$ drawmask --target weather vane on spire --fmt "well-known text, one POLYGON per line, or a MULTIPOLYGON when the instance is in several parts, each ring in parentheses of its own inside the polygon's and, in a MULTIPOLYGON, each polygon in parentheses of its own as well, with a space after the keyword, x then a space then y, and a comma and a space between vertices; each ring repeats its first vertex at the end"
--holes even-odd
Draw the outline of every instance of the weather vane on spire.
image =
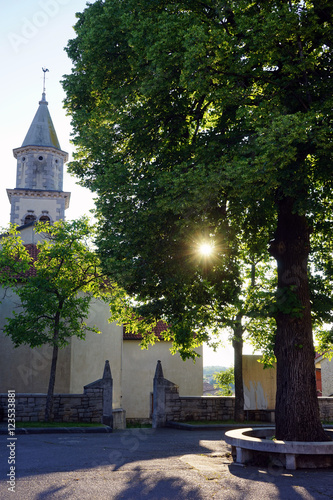
POLYGON ((44 72, 43 79, 43 92, 45 95, 45 76, 46 72, 49 72, 49 70, 45 68, 42 68, 43 74, 44 72))

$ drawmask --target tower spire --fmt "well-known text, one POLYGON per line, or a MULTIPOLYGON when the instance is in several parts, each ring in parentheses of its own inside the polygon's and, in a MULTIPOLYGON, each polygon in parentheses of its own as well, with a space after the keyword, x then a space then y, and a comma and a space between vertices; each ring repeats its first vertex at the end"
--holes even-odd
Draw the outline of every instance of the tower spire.
POLYGON ((43 74, 43 89, 42 100, 47 100, 45 99, 46 91, 45 83, 46 77, 46 72, 48 72, 50 71, 46 68, 42 68, 43 74))
POLYGON ((21 147, 12 150, 17 161, 16 188, 7 190, 11 206, 11 222, 20 225, 25 225, 34 220, 48 220, 52 223, 58 220, 63 220, 65 216, 65 210, 69 204, 70 193, 63 191, 63 168, 68 159, 68 154, 61 150, 54 126, 48 108, 48 104, 45 97, 45 81, 47 68, 42 68, 43 74, 43 94, 36 113, 21 147))

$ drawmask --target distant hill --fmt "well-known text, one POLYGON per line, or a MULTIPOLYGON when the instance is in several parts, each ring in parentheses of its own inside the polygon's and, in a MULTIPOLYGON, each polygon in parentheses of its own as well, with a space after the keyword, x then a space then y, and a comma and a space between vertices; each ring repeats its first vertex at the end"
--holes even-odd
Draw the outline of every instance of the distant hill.
POLYGON ((203 373, 204 377, 209 376, 209 377, 215 373, 217 372, 224 371, 228 368, 224 366, 204 366, 203 369, 203 373))
POLYGON ((224 366, 206 366, 204 367, 203 368, 203 378, 204 382, 206 382, 210 384, 214 384, 215 382, 213 378, 213 375, 218 372, 224 371, 228 368, 224 366))

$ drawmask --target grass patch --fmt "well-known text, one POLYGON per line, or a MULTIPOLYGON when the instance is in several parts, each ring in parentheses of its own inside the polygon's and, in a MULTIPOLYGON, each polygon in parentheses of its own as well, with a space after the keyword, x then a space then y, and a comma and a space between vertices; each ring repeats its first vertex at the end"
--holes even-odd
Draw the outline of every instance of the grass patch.
POLYGON ((70 427, 104 427, 104 424, 98 423, 71 422, 17 422, 16 424, 16 428, 49 428, 70 427))

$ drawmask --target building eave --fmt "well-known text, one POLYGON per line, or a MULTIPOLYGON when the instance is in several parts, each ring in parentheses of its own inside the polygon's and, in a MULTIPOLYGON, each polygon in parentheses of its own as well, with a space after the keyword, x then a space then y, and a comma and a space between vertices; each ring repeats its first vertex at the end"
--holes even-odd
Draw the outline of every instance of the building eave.
POLYGON ((33 152, 39 153, 43 152, 56 154, 62 157, 65 164, 68 160, 68 153, 64 151, 53 146, 49 146, 39 145, 35 144, 37 145, 28 145, 13 149, 13 154, 16 160, 18 156, 18 155, 24 153, 28 154, 29 153, 35 153, 33 152))
POLYGON ((11 201, 11 197, 17 195, 28 198, 50 198, 54 199, 57 198, 61 198, 65 200, 65 208, 68 209, 69 205, 71 193, 62 191, 44 190, 36 190, 28 188, 15 188, 13 189, 6 189, 7 193, 10 203, 11 201))

